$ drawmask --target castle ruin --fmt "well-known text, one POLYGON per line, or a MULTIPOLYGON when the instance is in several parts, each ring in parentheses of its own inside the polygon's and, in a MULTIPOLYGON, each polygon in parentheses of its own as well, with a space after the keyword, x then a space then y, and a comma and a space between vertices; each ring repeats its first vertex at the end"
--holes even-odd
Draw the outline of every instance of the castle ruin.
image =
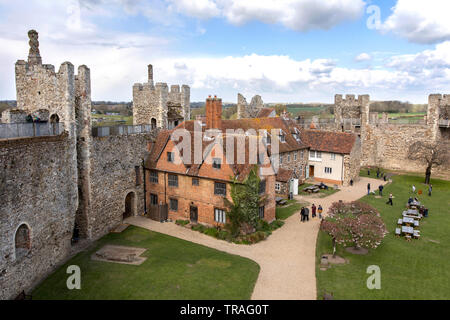
POLYGON ((249 105, 245 98, 242 94, 238 93, 237 102, 237 119, 249 118, 253 118, 257 117, 258 113, 264 108, 264 104, 262 99, 261 96, 257 95, 254 96, 251 101, 249 105))
POLYGON ((137 83, 133 85, 133 125, 151 124, 152 128, 171 129, 175 127, 182 122, 190 119, 190 88, 186 85, 181 85, 181 92, 179 85, 172 85, 169 92, 167 83, 153 83, 153 67, 150 63, 148 66, 148 83, 137 83))
MULTIPOLYGON (((0 132, 4 138, 0 139, 0 241, 0 299, 10 299, 15 297, 23 290, 28 291, 68 258, 77 248, 76 242, 89 242, 98 239, 122 223, 124 218, 145 213, 143 171, 142 163, 157 130, 152 130, 150 123, 141 119, 138 126, 104 127, 96 132, 91 126, 91 85, 89 68, 83 65, 78 67, 76 75, 74 66, 69 62, 64 62, 56 73, 54 65, 42 64, 39 48, 38 33, 32 29, 28 34, 30 47, 28 61, 18 60, 15 67, 16 78, 17 108, 8 110, 2 113, 0 132), (39 117, 39 122, 26 122, 32 116, 39 117)), ((172 90, 173 101, 181 101, 181 95, 172 90)), ((188 94, 184 106, 189 105, 188 94)), ((183 93, 190 92, 185 87, 183 93)))

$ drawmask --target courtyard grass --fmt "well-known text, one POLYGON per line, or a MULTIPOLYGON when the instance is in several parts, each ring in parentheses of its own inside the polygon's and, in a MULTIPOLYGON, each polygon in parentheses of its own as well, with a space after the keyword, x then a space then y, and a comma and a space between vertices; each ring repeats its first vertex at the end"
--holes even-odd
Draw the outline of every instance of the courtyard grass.
POLYGON ((285 220, 294 214, 300 211, 302 206, 308 205, 305 203, 300 203, 295 200, 289 200, 285 206, 277 206, 276 209, 276 219, 279 220, 285 220))
POLYGON ((372 195, 366 196, 360 200, 371 205, 379 210, 389 232, 384 239, 380 247, 374 250, 370 250, 368 255, 360 256, 347 253, 342 247, 338 247, 337 254, 350 262, 344 265, 335 265, 325 271, 319 271, 320 255, 332 252, 331 238, 323 232, 319 232, 317 243, 316 260, 317 290, 319 300, 325 292, 333 292, 335 299, 450 299, 450 181, 432 179, 433 189, 432 197, 428 197, 422 176, 397 175, 392 177, 394 183, 386 185, 383 198, 379 199, 372 195), (401 216, 411 192, 412 183, 416 185, 417 189, 425 192, 418 198, 430 211, 429 217, 422 219, 420 227, 421 233, 421 239, 408 242, 402 237, 395 237, 394 233, 398 220, 401 216), (381 290, 369 290, 365 284, 370 275, 365 272, 370 265, 378 265, 381 270, 381 290), (386 205, 387 198, 390 192, 394 194, 394 206, 386 205))
POLYGON ((163 300, 169 299, 180 300, 191 299, 195 300, 204 299, 220 300, 243 299, 250 299, 259 273, 260 266, 253 261, 162 234, 149 231, 141 228, 130 226, 120 234, 109 234, 98 241, 94 248, 77 255, 42 282, 32 293, 33 299, 62 300, 73 299, 86 300, 148 299, 163 300), (138 266, 91 260, 90 255, 106 244, 148 248, 144 255, 147 259, 144 263, 138 266), (78 265, 81 270, 81 290, 68 290, 66 286, 67 277, 71 276, 65 272, 69 265, 78 265))
MULTIPOLYGON (((329 186, 328 189, 320 189, 318 196, 318 198, 323 198, 331 195, 335 193, 341 191, 339 190, 329 186)), ((311 194, 303 191, 303 189, 313 185, 314 184, 305 183, 301 185, 300 184, 298 191, 299 195, 306 196, 315 195, 318 195, 317 194, 311 194)))

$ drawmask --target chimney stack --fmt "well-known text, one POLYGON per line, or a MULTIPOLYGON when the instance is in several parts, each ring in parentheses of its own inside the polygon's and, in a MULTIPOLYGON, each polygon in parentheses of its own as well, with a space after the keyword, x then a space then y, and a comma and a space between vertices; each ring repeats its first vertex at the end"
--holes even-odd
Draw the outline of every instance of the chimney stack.
POLYGON ((149 64, 148 67, 148 83, 152 85, 153 85, 153 68, 151 64, 149 64))
POLYGON ((222 100, 216 96, 215 95, 212 99, 210 95, 206 101, 206 129, 221 129, 222 104, 222 100))

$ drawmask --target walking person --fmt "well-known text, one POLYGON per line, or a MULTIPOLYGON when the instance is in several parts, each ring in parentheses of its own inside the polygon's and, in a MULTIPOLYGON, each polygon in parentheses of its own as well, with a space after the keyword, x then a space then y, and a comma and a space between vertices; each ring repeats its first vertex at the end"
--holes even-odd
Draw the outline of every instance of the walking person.
POLYGON ((301 222, 304 222, 305 220, 305 209, 306 208, 302 207, 300 212, 301 218, 301 222))
POLYGON ((379 195, 382 196, 383 189, 384 189, 383 185, 380 185, 378 189, 379 189, 379 195))
POLYGON ((306 221, 309 221, 309 208, 306 207, 305 210, 305 217, 306 221))
POLYGON ((312 218, 315 218, 316 216, 316 209, 317 209, 315 205, 316 204, 312 204, 312 218))
POLYGON ((368 193, 367 193, 369 196, 370 192, 371 187, 369 182, 367 186, 368 193))
POLYGON ((322 215, 323 209, 321 205, 319 203, 318 209, 319 219, 322 219, 322 215))
POLYGON ((432 184, 430 184, 428 190, 428 195, 431 196, 432 194, 432 184))
POLYGON ((412 193, 415 194, 416 190, 416 189, 415 185, 412 185, 412 193))
POLYGON ((378 166, 376 173, 378 179, 380 175, 380 170, 378 166))
POLYGON ((370 176, 370 167, 368 167, 368 176, 370 176))
POLYGON ((392 193, 390 193, 388 202, 385 204, 391 204, 389 205, 393 206, 393 197, 392 193))

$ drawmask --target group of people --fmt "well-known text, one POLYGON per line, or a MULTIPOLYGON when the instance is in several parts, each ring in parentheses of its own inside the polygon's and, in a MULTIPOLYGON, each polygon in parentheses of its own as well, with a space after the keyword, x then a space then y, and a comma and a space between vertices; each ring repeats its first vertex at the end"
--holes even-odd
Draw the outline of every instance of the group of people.
MULTIPOLYGON (((393 195, 391 192, 389 195, 388 202, 387 200, 386 204, 391 204, 389 205, 393 206, 393 195)), ((383 194, 384 186, 382 184, 378 186, 378 188, 379 196, 383 196, 383 194)), ((367 194, 370 195, 371 189, 371 185, 372 184, 368 183, 367 188, 367 194)), ((375 190, 374 193, 375 195, 375 190)))
MULTIPOLYGON (((387 181, 387 175, 383 172, 381 172, 379 166, 376 171, 376 175, 377 179, 379 178, 383 178, 384 181, 387 181)), ((368 176, 372 175, 371 174, 370 168, 369 166, 367 170, 368 176)))
MULTIPOLYGON (((312 218, 315 218, 317 215, 318 213, 319 219, 322 219, 323 208, 322 207, 319 203, 319 205, 317 208, 314 203, 313 205, 312 203, 311 210, 311 214, 312 218)), ((300 213, 301 217, 301 221, 304 222, 309 221, 309 213, 310 211, 308 207, 302 207, 300 213)))

